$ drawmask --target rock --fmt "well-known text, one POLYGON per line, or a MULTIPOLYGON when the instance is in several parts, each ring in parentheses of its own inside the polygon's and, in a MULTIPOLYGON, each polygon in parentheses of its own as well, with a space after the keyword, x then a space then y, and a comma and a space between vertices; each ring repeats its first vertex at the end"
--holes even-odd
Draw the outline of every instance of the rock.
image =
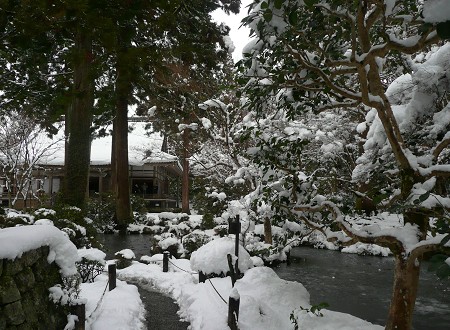
POLYGON ((35 282, 35 278, 33 273, 30 267, 26 267, 26 268, 15 276, 15 280, 18 290, 19 288, 20 293, 23 293, 27 291, 34 286, 35 282))
POLYGON ((4 306, 4 315, 5 313, 7 323, 11 324, 12 325, 19 325, 25 322, 25 315, 23 311, 21 301, 17 301, 10 304, 4 306))
POLYGON ((19 291, 14 280, 11 276, 3 276, 0 282, 0 304, 5 305, 5 304, 9 304, 13 302, 15 302, 21 299, 21 296, 19 291))

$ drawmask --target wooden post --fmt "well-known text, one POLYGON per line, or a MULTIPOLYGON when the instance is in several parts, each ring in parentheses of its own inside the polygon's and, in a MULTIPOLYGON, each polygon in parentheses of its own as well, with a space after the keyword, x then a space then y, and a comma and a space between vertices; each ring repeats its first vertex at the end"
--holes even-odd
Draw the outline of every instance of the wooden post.
POLYGON ((86 319, 85 312, 85 304, 79 304, 71 306, 72 310, 71 312, 72 314, 77 316, 79 318, 78 319, 75 323, 75 330, 85 330, 85 323, 86 319))
POLYGON ((116 264, 114 263, 108 265, 109 285, 109 291, 113 290, 116 286, 116 264))
POLYGON ((238 324, 239 314, 240 297, 238 292, 236 288, 233 288, 229 297, 228 310, 228 326, 229 326, 231 330, 239 330, 238 324))
POLYGON ((207 278, 205 274, 201 271, 199 271, 199 283, 205 283, 207 278))
POLYGON ((239 255, 239 236, 241 231, 241 227, 239 215, 238 214, 235 218, 236 233, 235 234, 235 254, 236 258, 235 269, 236 276, 239 276, 240 272, 238 267, 239 255))
POLYGON ((171 252, 165 251, 163 253, 163 272, 168 272, 169 259, 170 253, 171 252))
POLYGON ((236 276, 234 268, 232 264, 232 258, 231 254, 227 254, 227 258, 228 264, 230 271, 230 275, 232 282, 232 286, 233 288, 236 281, 236 276))

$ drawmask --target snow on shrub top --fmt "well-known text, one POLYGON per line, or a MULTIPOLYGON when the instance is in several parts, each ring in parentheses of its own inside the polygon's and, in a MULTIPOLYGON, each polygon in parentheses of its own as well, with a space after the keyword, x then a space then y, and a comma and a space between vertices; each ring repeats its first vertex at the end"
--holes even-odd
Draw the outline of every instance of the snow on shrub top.
MULTIPOLYGON (((235 246, 234 238, 226 237, 222 237, 214 240, 204 245, 197 250, 193 252, 190 261, 192 270, 197 271, 201 271, 206 274, 216 273, 217 274, 229 272, 229 268, 227 258, 227 254, 234 256, 235 246)), ((244 272, 254 266, 247 251, 241 246, 239 248, 239 271, 244 272)))
POLYGON ((130 249, 124 249, 115 253, 116 256, 120 256, 125 259, 130 260, 135 259, 135 255, 133 251, 130 249))
POLYGON ((76 247, 64 233, 54 226, 32 226, 25 226, 6 228, 0 230, 0 259, 9 259, 13 260, 21 257, 23 253, 37 249, 43 246, 49 246, 50 250, 47 260, 51 264, 54 260, 60 268, 60 271, 63 276, 69 276, 77 273, 75 262, 80 260, 76 247))
POLYGON ((84 258, 91 261, 96 261, 102 264, 106 264, 105 263, 106 254, 102 251, 96 248, 80 248, 82 249, 78 249, 78 254, 80 258, 84 258))

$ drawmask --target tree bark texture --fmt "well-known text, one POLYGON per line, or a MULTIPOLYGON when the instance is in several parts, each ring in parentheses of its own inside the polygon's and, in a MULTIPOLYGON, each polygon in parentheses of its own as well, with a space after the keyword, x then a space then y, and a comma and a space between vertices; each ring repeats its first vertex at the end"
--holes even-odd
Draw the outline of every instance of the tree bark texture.
POLYGON ((393 291, 391 301, 387 323, 385 329, 388 330, 410 330, 412 325, 412 318, 417 292, 420 268, 420 262, 415 260, 405 259, 401 255, 395 257, 395 265, 393 291))
POLYGON ((272 235, 271 222, 269 218, 265 218, 264 223, 264 239, 266 244, 272 244, 273 242, 272 235))
POLYGON ((115 182, 116 202, 116 219, 119 231, 125 231, 128 223, 130 223, 132 219, 130 200, 129 168, 128 151, 128 108, 129 98, 132 90, 129 73, 127 69, 126 51, 126 47, 119 50, 116 68, 117 72, 116 87, 116 112, 113 124, 114 146, 113 159, 115 172, 112 177, 115 182))
POLYGON ((182 168, 183 172, 182 173, 182 212, 190 214, 189 201, 189 133, 187 129, 184 129, 182 136, 183 147, 182 168))
POLYGON ((65 173, 63 188, 63 199, 66 204, 83 208, 86 200, 89 174, 90 157, 91 137, 90 131, 92 119, 92 111, 94 100, 94 82, 91 74, 92 56, 92 40, 88 32, 78 26, 75 42, 75 54, 73 98, 71 106, 66 117, 66 124, 68 133, 66 146, 65 173))

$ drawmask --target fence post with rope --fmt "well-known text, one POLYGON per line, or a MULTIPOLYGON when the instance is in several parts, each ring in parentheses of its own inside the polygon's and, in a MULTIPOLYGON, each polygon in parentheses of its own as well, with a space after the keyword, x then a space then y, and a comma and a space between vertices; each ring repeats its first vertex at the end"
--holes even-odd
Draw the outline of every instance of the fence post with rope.
POLYGON ((163 272, 168 272, 168 268, 169 262, 170 252, 168 251, 164 251, 163 254, 163 272))
POLYGON ((231 330, 238 330, 239 307, 240 305, 240 297, 237 289, 234 287, 231 292, 229 297, 228 310, 228 326, 229 326, 231 330))
POLYGON ((114 263, 108 265, 108 269, 109 287, 109 291, 113 290, 116 286, 116 264, 114 263))

